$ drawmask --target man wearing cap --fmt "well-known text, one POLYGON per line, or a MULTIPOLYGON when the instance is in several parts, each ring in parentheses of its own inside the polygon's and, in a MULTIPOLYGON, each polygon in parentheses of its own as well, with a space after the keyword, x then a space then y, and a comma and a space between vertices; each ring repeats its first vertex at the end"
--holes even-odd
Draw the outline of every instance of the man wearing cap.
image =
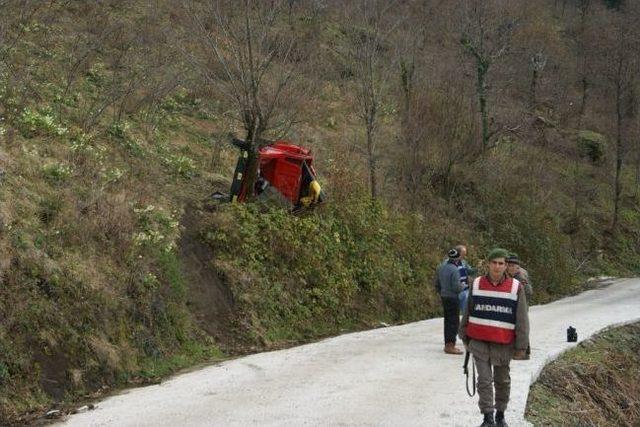
POLYGON ((457 265, 460 258, 460 253, 455 248, 448 251, 448 259, 438 267, 436 278, 436 287, 441 297, 444 315, 444 340, 445 344, 444 349, 444 353, 459 355, 464 353, 455 346, 456 342, 456 335, 459 324, 459 304, 458 295, 463 290, 463 286, 460 280, 460 273, 457 265))
POLYGON ((477 387, 479 398, 479 408, 484 417, 481 427, 496 426, 507 426, 504 416, 509 400, 510 392, 510 383, 509 366, 511 359, 524 360, 528 341, 529 329, 528 308, 524 288, 517 279, 509 277, 506 273, 506 260, 508 253, 503 249, 498 248, 491 251, 487 257, 489 273, 477 278, 473 282, 459 329, 459 335, 468 351, 472 353, 478 374, 477 387), (494 408, 496 411, 494 422, 494 408))
POLYGON ((524 285, 526 295, 529 301, 533 293, 533 289, 531 284, 529 278, 528 272, 520 265, 520 261, 517 255, 513 253, 508 255, 506 260, 507 264, 507 274, 511 277, 517 279, 520 283, 524 285))
MULTIPOLYGON (((516 253, 510 253, 506 259, 507 263, 507 275, 518 280, 524 286, 525 292, 528 302, 530 301, 533 293, 532 283, 530 282, 528 272, 520 265, 520 261, 516 253)), ((526 360, 530 359, 531 350, 530 343, 528 343, 526 351, 526 360)))

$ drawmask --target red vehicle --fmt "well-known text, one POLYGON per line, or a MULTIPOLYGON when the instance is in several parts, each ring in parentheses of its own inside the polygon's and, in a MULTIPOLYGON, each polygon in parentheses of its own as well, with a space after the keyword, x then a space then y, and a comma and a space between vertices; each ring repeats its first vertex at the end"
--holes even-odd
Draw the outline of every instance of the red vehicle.
MULTIPOLYGON (((296 208, 309 207, 323 202, 324 195, 316 178, 316 173, 313 167, 313 157, 308 149, 280 140, 262 147, 258 150, 259 158, 259 168, 254 191, 256 195, 260 195, 270 187, 276 190, 296 208)), ((245 200, 247 196, 247 189, 244 183, 246 176, 248 154, 245 142, 233 139, 233 143, 241 149, 241 155, 238 160, 231 189, 230 198, 232 202, 245 200)))

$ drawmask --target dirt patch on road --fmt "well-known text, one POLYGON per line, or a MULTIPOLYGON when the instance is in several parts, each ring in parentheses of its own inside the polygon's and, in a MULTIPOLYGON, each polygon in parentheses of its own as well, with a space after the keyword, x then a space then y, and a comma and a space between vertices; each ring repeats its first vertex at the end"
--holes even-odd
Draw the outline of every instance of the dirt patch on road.
POLYGON ((640 426, 640 322, 621 327, 609 329, 580 344, 546 367, 542 372, 537 382, 533 384, 528 400, 525 417, 535 425, 608 426, 640 426))

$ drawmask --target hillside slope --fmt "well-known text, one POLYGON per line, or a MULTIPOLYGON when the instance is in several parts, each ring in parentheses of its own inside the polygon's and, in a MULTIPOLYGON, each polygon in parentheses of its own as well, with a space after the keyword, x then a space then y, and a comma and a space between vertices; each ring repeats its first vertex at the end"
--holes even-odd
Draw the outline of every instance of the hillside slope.
MULTIPOLYGON (((400 324, 438 315, 441 306, 431 284, 434 270, 450 246, 467 243, 470 263, 480 266, 486 250, 498 245, 518 253, 533 278, 536 303, 578 292, 584 277, 608 272, 620 275, 640 270, 640 196, 632 143, 621 171, 620 192, 615 193, 616 144, 610 84, 595 61, 588 77, 582 76, 577 68, 580 10, 549 1, 527 10, 527 17, 500 16, 514 32, 509 53, 491 68, 487 92, 491 145, 484 146, 478 106, 475 67, 460 42, 458 9, 441 2, 404 2, 383 15, 382 25, 395 31, 377 34, 362 13, 343 2, 275 1, 263 46, 279 45, 282 34, 294 38, 289 50, 268 53, 266 89, 277 88, 278 78, 291 70, 291 94, 276 105, 291 114, 263 131, 266 139, 285 137, 312 150, 328 204, 299 216, 265 202, 242 205, 214 204, 210 196, 216 190, 227 191, 238 153, 228 140, 248 135, 243 109, 223 90, 230 80, 209 45, 189 37, 197 32, 187 7, 210 2, 134 1, 74 2, 0 1, 0 423, 28 422, 48 410, 129 385, 153 383, 179 369, 240 354, 280 348, 344 332, 372 328, 383 322, 400 324), (379 95, 374 126, 367 131, 361 110, 362 67, 358 65, 359 40, 373 47, 379 95), (540 75, 533 105, 522 102, 529 87, 530 41, 546 47, 550 65, 540 75), (579 98, 583 80, 593 86, 581 115, 566 105, 579 98), (612 231, 614 210, 620 219, 612 231)), ((216 35, 220 48, 234 46, 236 32, 224 33, 214 19, 217 10, 230 20, 242 17, 236 1, 221 1, 219 9, 208 10, 201 28, 216 35)), ((603 43, 597 22, 620 13, 596 1, 584 33, 603 43)), ((626 97, 627 113, 620 135, 633 141, 633 97, 626 97)), ((259 14, 261 2, 248 2, 248 14, 259 14)), ((596 57, 602 46, 584 36, 596 57)))

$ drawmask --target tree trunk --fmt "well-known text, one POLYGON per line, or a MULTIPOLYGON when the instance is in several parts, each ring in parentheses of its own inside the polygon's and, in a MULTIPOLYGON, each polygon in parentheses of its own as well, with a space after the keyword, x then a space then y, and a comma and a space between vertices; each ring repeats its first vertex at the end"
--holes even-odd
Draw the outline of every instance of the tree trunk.
POLYGON ((479 99, 482 130, 482 138, 483 150, 487 149, 489 142, 489 129, 487 107, 486 93, 485 80, 488 69, 488 64, 481 59, 477 59, 477 91, 479 99))
POLYGON ((530 105, 532 109, 535 109, 536 103, 536 90, 538 74, 537 70, 534 68, 532 71, 532 75, 530 89, 530 105))
POLYGON ((403 126, 405 125, 408 120, 410 109, 410 102, 411 98, 412 86, 415 69, 415 65, 413 61, 408 65, 404 60, 400 62, 401 74, 401 86, 403 95, 404 105, 404 113, 403 117, 404 121, 403 126))
POLYGON ((614 209, 612 225, 612 233, 615 235, 618 225, 618 221, 620 206, 620 197, 622 189, 621 180, 621 171, 623 163, 623 152, 621 131, 622 123, 622 116, 621 105, 622 91, 621 82, 618 80, 616 87, 616 117, 617 121, 616 126, 616 161, 614 194, 614 209))
POLYGON ((582 80, 581 78, 582 88, 582 93, 580 109, 579 114, 580 124, 582 124, 582 120, 584 116, 585 113, 588 96, 588 82, 586 76, 583 75, 582 80))
POLYGON ((257 179, 259 162, 258 147, 255 145, 251 145, 248 151, 248 155, 246 173, 246 178, 244 181, 244 186, 242 190, 244 192, 246 201, 251 201, 254 197, 254 191, 256 179, 257 179))
POLYGON ((587 75, 587 65, 586 67, 587 60, 586 56, 587 54, 585 46, 585 38, 587 15, 590 3, 589 0, 583 0, 580 4, 580 32, 579 45, 578 60, 579 62, 578 67, 580 68, 581 76, 581 83, 582 93, 579 114, 579 126, 582 126, 582 122, 586 109, 586 105, 588 97, 588 88, 589 90, 587 75))
POLYGON ((409 196, 409 208, 411 212, 415 211, 417 204, 418 175, 417 170, 418 166, 417 151, 417 145, 414 138, 409 130, 410 124, 412 91, 415 66, 413 59, 408 63, 402 59, 400 66, 400 80, 403 97, 403 106, 401 126, 402 138, 410 160, 409 166, 403 174, 405 182, 405 189, 409 196))
POLYGON ((368 120, 366 132, 367 144, 368 164, 369 168, 370 182, 371 196, 372 200, 376 200, 377 196, 376 164, 375 153, 374 139, 373 130, 373 123, 371 119, 368 120))
POLYGON ((260 138, 263 131, 258 123, 260 120, 254 117, 245 116, 245 125, 247 129, 246 141, 248 146, 248 155, 246 173, 243 190, 245 195, 245 200, 249 201, 254 198, 254 190, 256 181, 258 176, 259 162, 259 155, 258 151, 260 138))
POLYGON ((637 142, 636 153, 635 184, 636 197, 640 197, 640 144, 638 143, 637 142))

